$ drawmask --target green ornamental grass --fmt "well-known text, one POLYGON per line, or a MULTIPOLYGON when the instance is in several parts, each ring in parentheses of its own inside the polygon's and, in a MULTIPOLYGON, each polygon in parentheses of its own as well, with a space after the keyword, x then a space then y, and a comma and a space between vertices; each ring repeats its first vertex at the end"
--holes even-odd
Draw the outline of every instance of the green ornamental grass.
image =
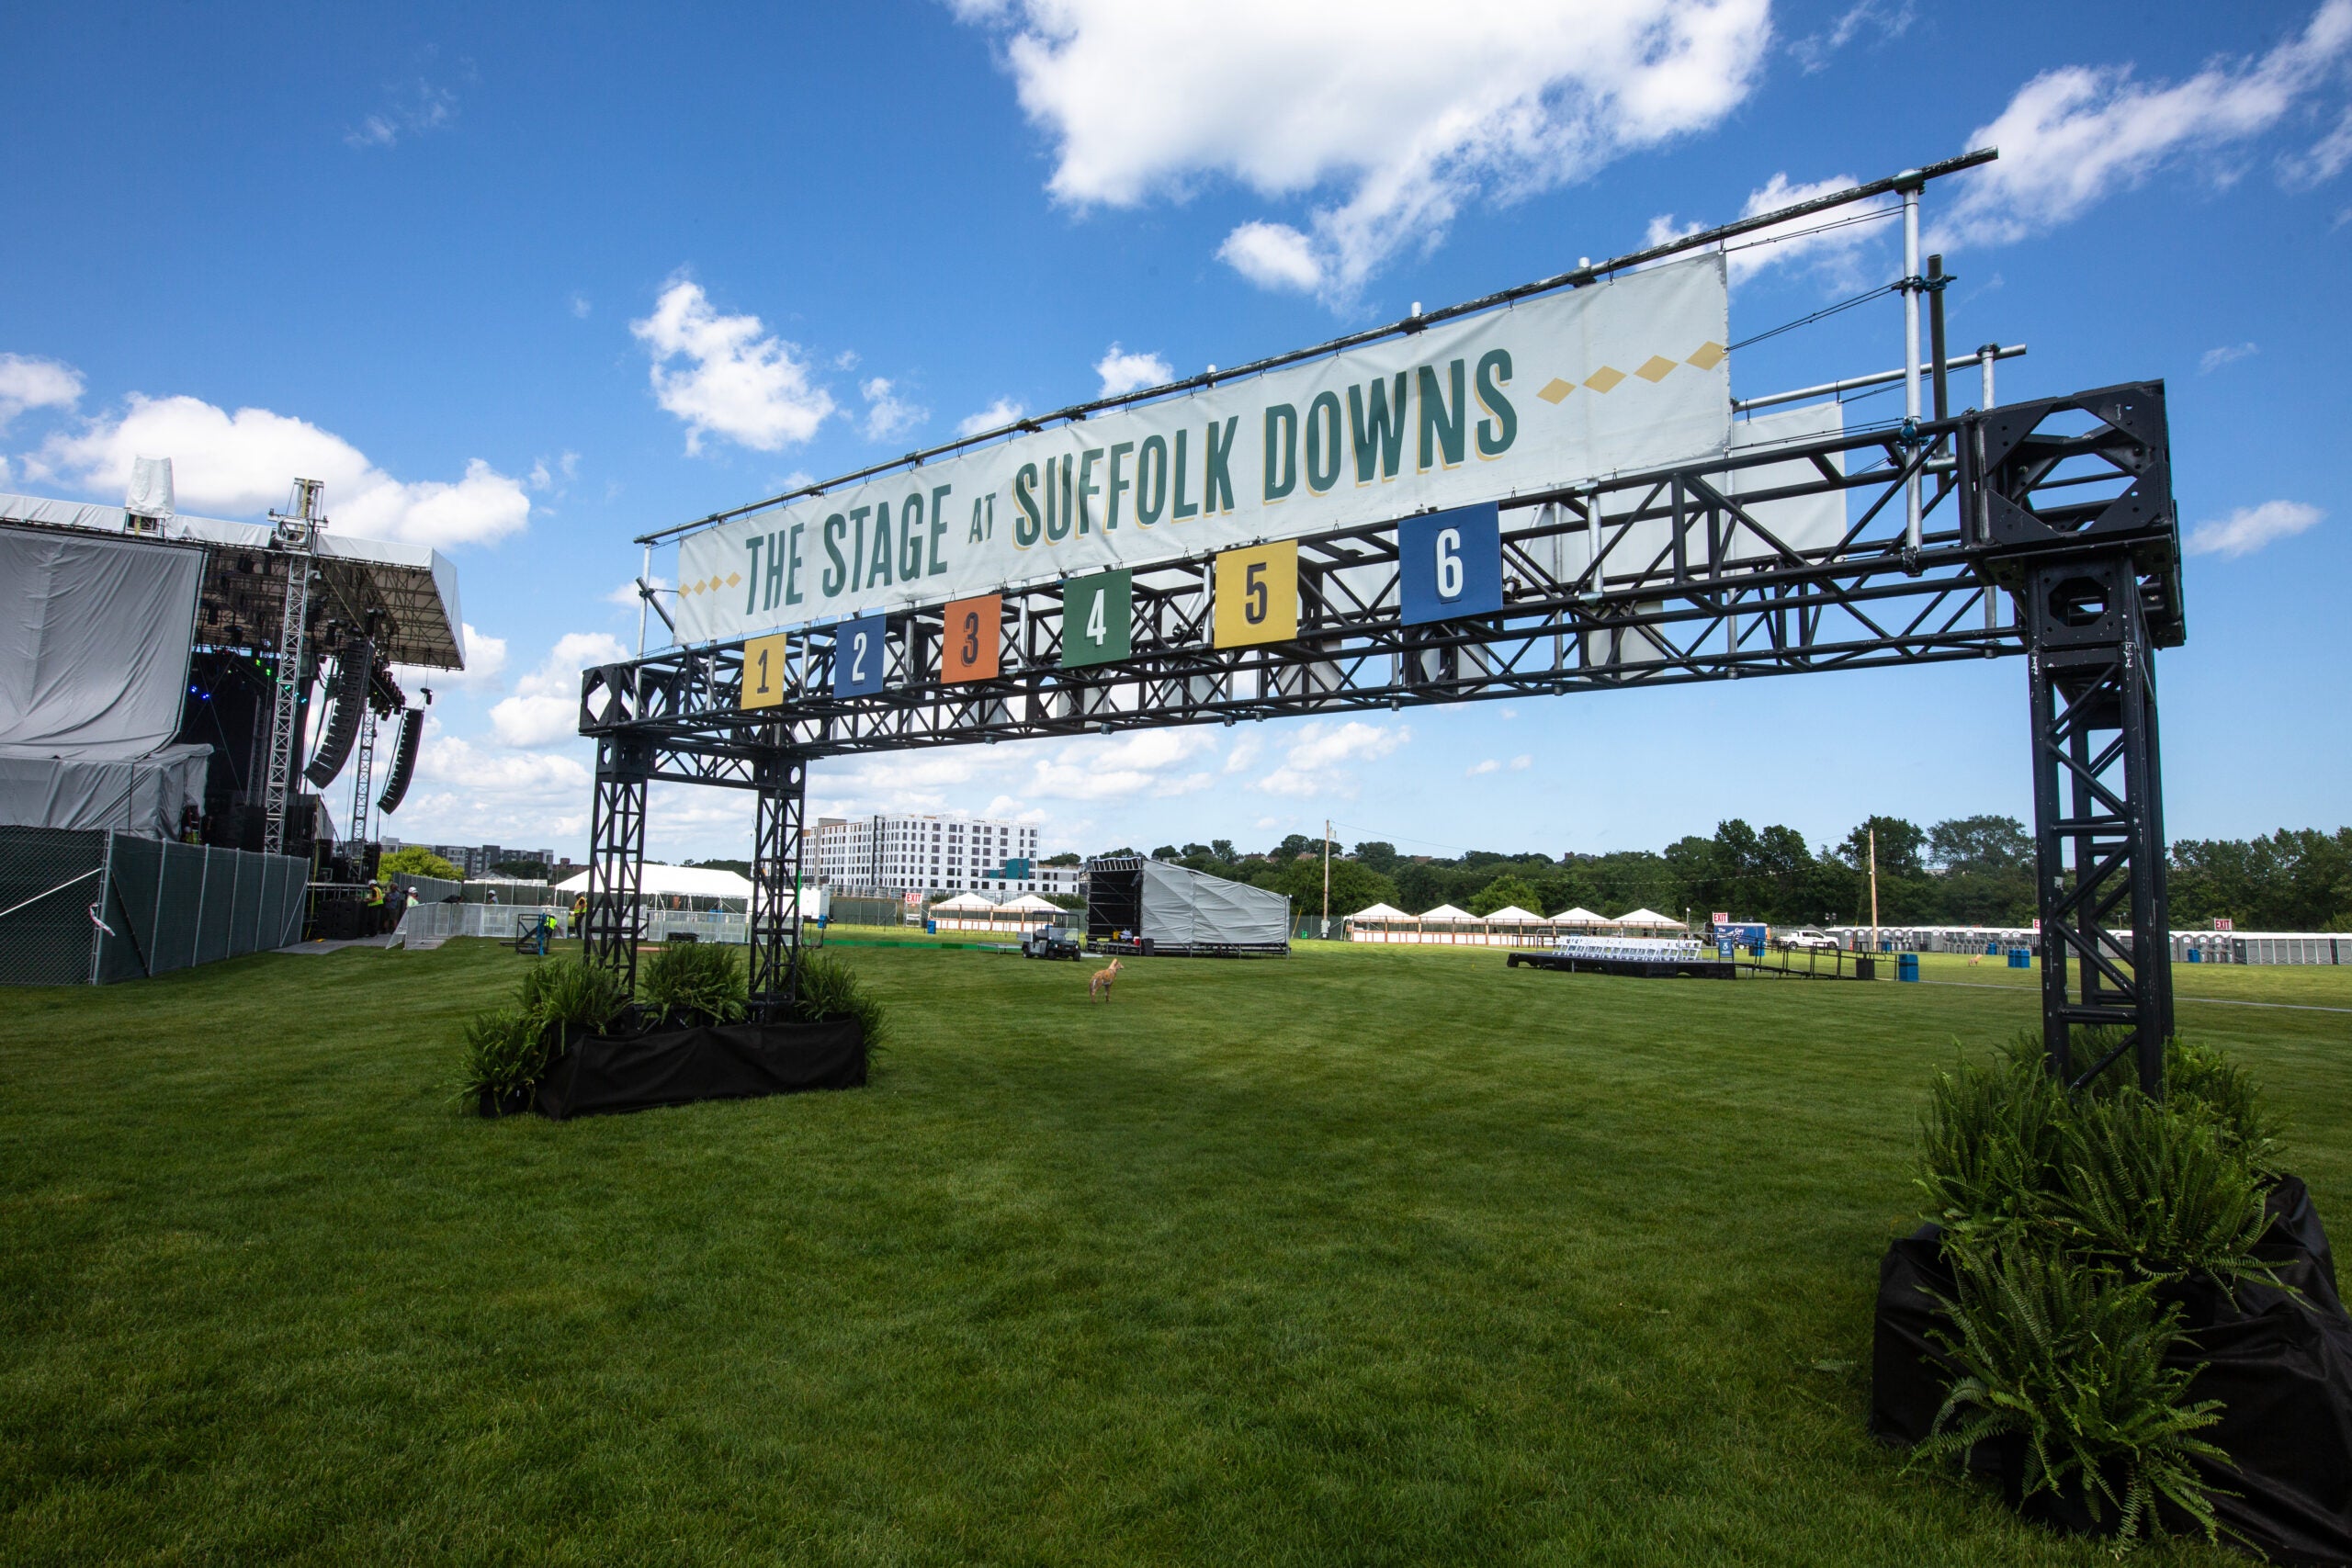
POLYGON ((638 980, 639 1001, 652 1020, 675 1024, 691 1021, 734 1022, 745 1017, 748 998, 746 968, 740 950, 721 943, 670 943, 640 963, 638 980))

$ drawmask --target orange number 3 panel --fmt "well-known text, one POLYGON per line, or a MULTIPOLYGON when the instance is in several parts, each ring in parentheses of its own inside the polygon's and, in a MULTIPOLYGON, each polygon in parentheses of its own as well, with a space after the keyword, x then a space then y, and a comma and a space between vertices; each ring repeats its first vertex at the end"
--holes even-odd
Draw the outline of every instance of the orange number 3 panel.
POLYGON ((1000 673, 1002 607, 1001 595, 990 594, 951 602, 944 607, 940 678, 947 683, 995 679, 1000 673))
POLYGON ((1215 558, 1214 646, 1227 648, 1295 639, 1298 621, 1297 548, 1295 540, 1223 551, 1215 558))

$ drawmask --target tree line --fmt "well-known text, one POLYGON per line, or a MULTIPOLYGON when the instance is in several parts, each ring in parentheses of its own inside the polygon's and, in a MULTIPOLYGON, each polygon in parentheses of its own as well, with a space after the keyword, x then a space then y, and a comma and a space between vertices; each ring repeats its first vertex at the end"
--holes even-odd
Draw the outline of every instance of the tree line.
MULTIPOLYGON (((1785 925, 1868 923, 1871 842, 1875 833, 1879 922, 1887 925, 2029 926, 2037 914, 2033 840, 2017 818, 1986 814, 1940 820, 1924 828, 1899 817, 1871 816, 1835 843, 1813 847, 1797 829, 1726 819, 1709 837, 1687 836, 1663 849, 1550 855, 1473 851, 1451 858, 1407 856, 1385 840, 1332 847, 1329 908, 1335 918, 1382 902, 1415 914, 1448 903, 1482 916, 1512 905, 1546 916, 1577 906, 1613 917, 1641 907, 1702 920, 1714 911, 1785 925)), ((2176 929, 2201 928, 2224 916, 2243 930, 2352 931, 2352 830, 2287 829, 2249 840, 2178 840, 2168 855, 2171 922, 2176 929)), ((1267 851, 1243 853, 1229 840, 1158 847, 1152 856, 1288 894, 1302 917, 1320 913, 1325 886, 1321 840, 1293 833, 1267 851)))

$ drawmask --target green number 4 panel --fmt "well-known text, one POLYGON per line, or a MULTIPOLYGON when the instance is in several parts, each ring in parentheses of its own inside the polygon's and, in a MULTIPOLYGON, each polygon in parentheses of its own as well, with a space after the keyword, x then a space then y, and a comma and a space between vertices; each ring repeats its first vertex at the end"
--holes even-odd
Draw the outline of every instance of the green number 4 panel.
POLYGON ((1067 668, 1083 667, 1129 659, 1132 647, 1132 573, 1125 569, 1069 580, 1063 589, 1062 665, 1067 668))

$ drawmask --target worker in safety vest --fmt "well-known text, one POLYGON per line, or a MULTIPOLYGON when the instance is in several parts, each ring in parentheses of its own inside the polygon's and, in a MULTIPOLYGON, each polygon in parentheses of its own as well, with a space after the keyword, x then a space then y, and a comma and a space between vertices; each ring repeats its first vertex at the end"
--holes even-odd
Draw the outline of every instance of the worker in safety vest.
POLYGON ((584 892, 575 896, 571 911, 573 934, 583 934, 584 923, 588 908, 588 901, 584 892))
POLYGON ((368 886, 367 903, 368 911, 366 928, 368 935, 383 934, 384 890, 382 884, 371 882, 368 886))

